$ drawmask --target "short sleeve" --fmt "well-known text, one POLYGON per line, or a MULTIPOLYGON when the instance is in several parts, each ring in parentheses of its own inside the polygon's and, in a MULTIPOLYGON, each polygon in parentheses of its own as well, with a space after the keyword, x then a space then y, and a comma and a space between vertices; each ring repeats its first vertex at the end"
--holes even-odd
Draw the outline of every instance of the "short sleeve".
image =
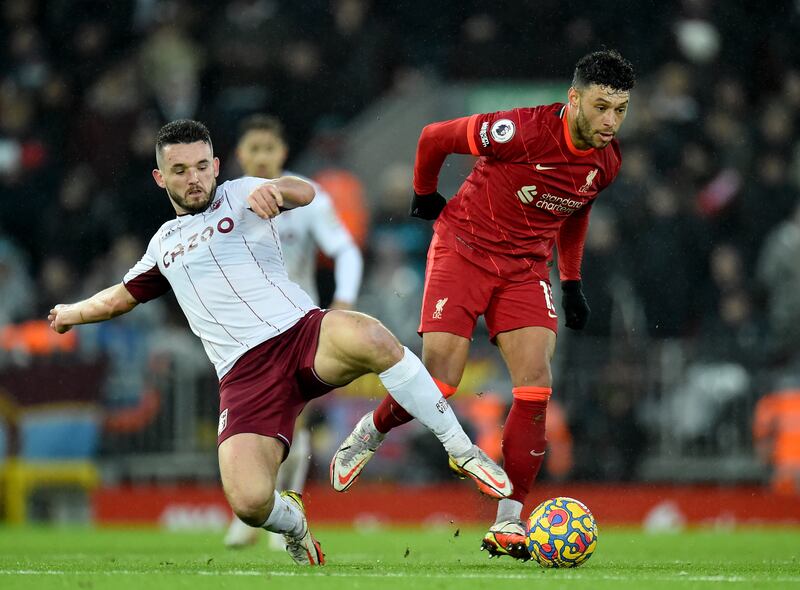
POLYGON ((225 189, 225 196, 232 211, 234 211, 237 215, 248 209, 247 198, 254 189, 273 179, 245 176, 240 178, 228 181, 223 185, 225 189))
POLYGON ((146 252, 134 267, 130 269, 123 279, 124 286, 139 303, 143 303, 159 297, 169 291, 171 287, 168 281, 160 271, 157 261, 157 236, 150 241, 146 252))
POLYGON ((473 155, 491 157, 506 161, 515 161, 526 160, 527 156, 523 134, 521 116, 519 108, 513 110, 474 115, 469 118, 467 131, 470 150, 473 155))

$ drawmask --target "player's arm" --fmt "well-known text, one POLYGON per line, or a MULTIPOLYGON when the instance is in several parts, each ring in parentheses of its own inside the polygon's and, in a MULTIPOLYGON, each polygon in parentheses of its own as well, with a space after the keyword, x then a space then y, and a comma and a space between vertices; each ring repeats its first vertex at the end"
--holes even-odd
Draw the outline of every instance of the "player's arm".
POLYGON ((262 218, 267 219, 275 217, 282 211, 309 204, 315 196, 315 189, 311 184, 299 178, 291 176, 285 176, 276 179, 268 180, 258 185, 247 197, 248 208, 262 218))
POLYGON ((418 143, 415 161, 413 183, 414 194, 411 207, 411 216, 427 219, 436 219, 448 201, 437 191, 439 173, 446 157, 453 153, 478 155, 471 150, 469 134, 470 122, 476 116, 432 123, 423 128, 418 143))
POLYGON ((330 307, 334 309, 353 309, 360 289, 363 272, 363 255, 352 239, 348 239, 333 253, 335 289, 330 307))
POLYGON ((325 198, 323 192, 313 206, 319 210, 314 211, 311 226, 311 232, 315 242, 325 255, 333 259, 334 263, 334 269, 335 289, 330 307, 334 309, 353 309, 360 289, 363 272, 363 257, 351 234, 339 218, 329 198, 325 198))
POLYGON ((76 325, 99 322, 108 320, 128 312, 138 305, 138 301, 133 297, 124 284, 120 283, 99 292, 89 298, 79 302, 70 304, 56 304, 47 317, 52 329, 62 335, 76 325))
POLYGON ((562 291, 562 307, 565 312, 565 325, 569 328, 579 330, 584 328, 590 315, 590 309, 582 291, 581 274, 581 266, 588 227, 591 204, 568 217, 561 226, 557 239, 558 259, 562 291))

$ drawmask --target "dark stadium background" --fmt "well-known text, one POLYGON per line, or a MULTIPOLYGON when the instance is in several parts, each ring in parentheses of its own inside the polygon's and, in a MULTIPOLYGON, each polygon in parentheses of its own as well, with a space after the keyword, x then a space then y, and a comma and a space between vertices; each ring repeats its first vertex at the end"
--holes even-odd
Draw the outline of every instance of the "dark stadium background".
MULTIPOLYGON (((601 197, 593 212, 583 268, 585 289, 593 314, 582 334, 562 330, 555 365, 555 395, 563 420, 554 426, 550 456, 536 496, 576 494, 612 520, 666 528, 716 518, 721 504, 733 518, 800 520, 800 426, 789 419, 800 412, 800 146, 797 139, 800 107, 800 10, 796 2, 697 0, 669 2, 460 1, 416 2, 234 0, 212 3, 152 0, 118 2, 6 0, 0 10, 0 467, 5 474, 2 510, 7 519, 161 522, 170 527, 219 526, 229 517, 218 489, 214 446, 217 402, 213 370, 170 297, 141 306, 130 316, 56 337, 43 322, 52 304, 77 300, 121 279, 172 209, 152 180, 154 134, 162 124, 177 117, 199 118, 210 127, 225 180, 239 174, 232 156, 238 121, 255 111, 276 114, 286 125, 292 154, 288 168, 328 182, 343 215, 360 239, 368 263, 358 309, 374 314, 417 351, 416 327, 429 226, 407 218, 415 140, 424 123, 478 112, 563 99, 577 58, 601 46, 616 48, 634 63, 639 77, 621 139, 624 164, 619 178, 601 197), (783 498, 781 514, 764 509, 778 494, 783 498), (628 512, 613 510, 626 492, 628 512)), ((381 394, 369 380, 313 405, 312 517, 349 521, 368 511, 371 518, 423 520, 445 509, 471 511, 476 521, 487 520, 487 509, 452 483, 433 439, 412 425, 393 433, 352 493, 340 498, 326 488, 327 462, 341 439, 381 394), (398 493, 418 494, 422 508, 397 512, 398 493)), ((497 420, 510 400, 510 386, 499 358, 479 328, 470 366, 454 406, 468 427, 487 447, 497 443, 497 420)), ((471 161, 452 157, 442 174, 442 193, 453 194, 471 161)), ((323 292, 330 292, 330 263, 319 261, 323 292)))

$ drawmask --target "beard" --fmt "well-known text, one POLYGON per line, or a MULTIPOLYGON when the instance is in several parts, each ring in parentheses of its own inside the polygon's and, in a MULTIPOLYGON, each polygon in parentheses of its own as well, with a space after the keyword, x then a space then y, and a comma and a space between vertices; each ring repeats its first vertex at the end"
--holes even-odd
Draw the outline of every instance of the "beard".
POLYGON ((590 122, 584 113, 582 107, 579 107, 576 119, 576 125, 579 136, 581 140, 591 147, 601 149, 610 144, 601 142, 600 143, 596 143, 594 138, 596 131, 592 129, 590 122))
POLYGON ((167 193, 171 200, 189 214, 195 214, 204 212, 213 201, 217 187, 216 179, 213 179, 210 190, 208 192, 205 199, 192 203, 189 202, 187 197, 175 193, 168 188, 166 188, 167 193))

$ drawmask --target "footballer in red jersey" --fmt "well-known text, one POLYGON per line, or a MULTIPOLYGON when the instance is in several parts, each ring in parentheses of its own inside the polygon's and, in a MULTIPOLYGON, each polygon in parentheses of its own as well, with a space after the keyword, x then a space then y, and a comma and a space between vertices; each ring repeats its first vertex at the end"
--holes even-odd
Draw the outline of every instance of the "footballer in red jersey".
MULTIPOLYGON (((616 136, 625 118, 635 77, 631 64, 614 50, 603 50, 586 55, 577 63, 565 103, 514 109, 428 124, 423 130, 417 147, 411 216, 436 220, 428 254, 420 327, 423 338, 423 361, 445 397, 455 393, 463 373, 476 320, 483 314, 492 340, 499 348, 512 378, 513 403, 503 429, 503 464, 513 485, 513 495, 499 502, 496 520, 482 542, 490 554, 529 559, 520 511, 543 460, 546 447, 545 416, 552 389, 551 360, 555 350, 558 319, 549 278, 554 245, 558 250, 558 263, 566 327, 581 330, 589 319, 589 308, 581 288, 581 260, 593 201, 615 178, 621 166, 621 155, 616 136), (437 190, 439 172, 448 154, 473 154, 478 160, 454 197, 447 201, 437 190)), ((330 473, 345 473, 352 484, 387 432, 411 417, 388 395, 368 419, 362 419, 334 457, 330 473)))

